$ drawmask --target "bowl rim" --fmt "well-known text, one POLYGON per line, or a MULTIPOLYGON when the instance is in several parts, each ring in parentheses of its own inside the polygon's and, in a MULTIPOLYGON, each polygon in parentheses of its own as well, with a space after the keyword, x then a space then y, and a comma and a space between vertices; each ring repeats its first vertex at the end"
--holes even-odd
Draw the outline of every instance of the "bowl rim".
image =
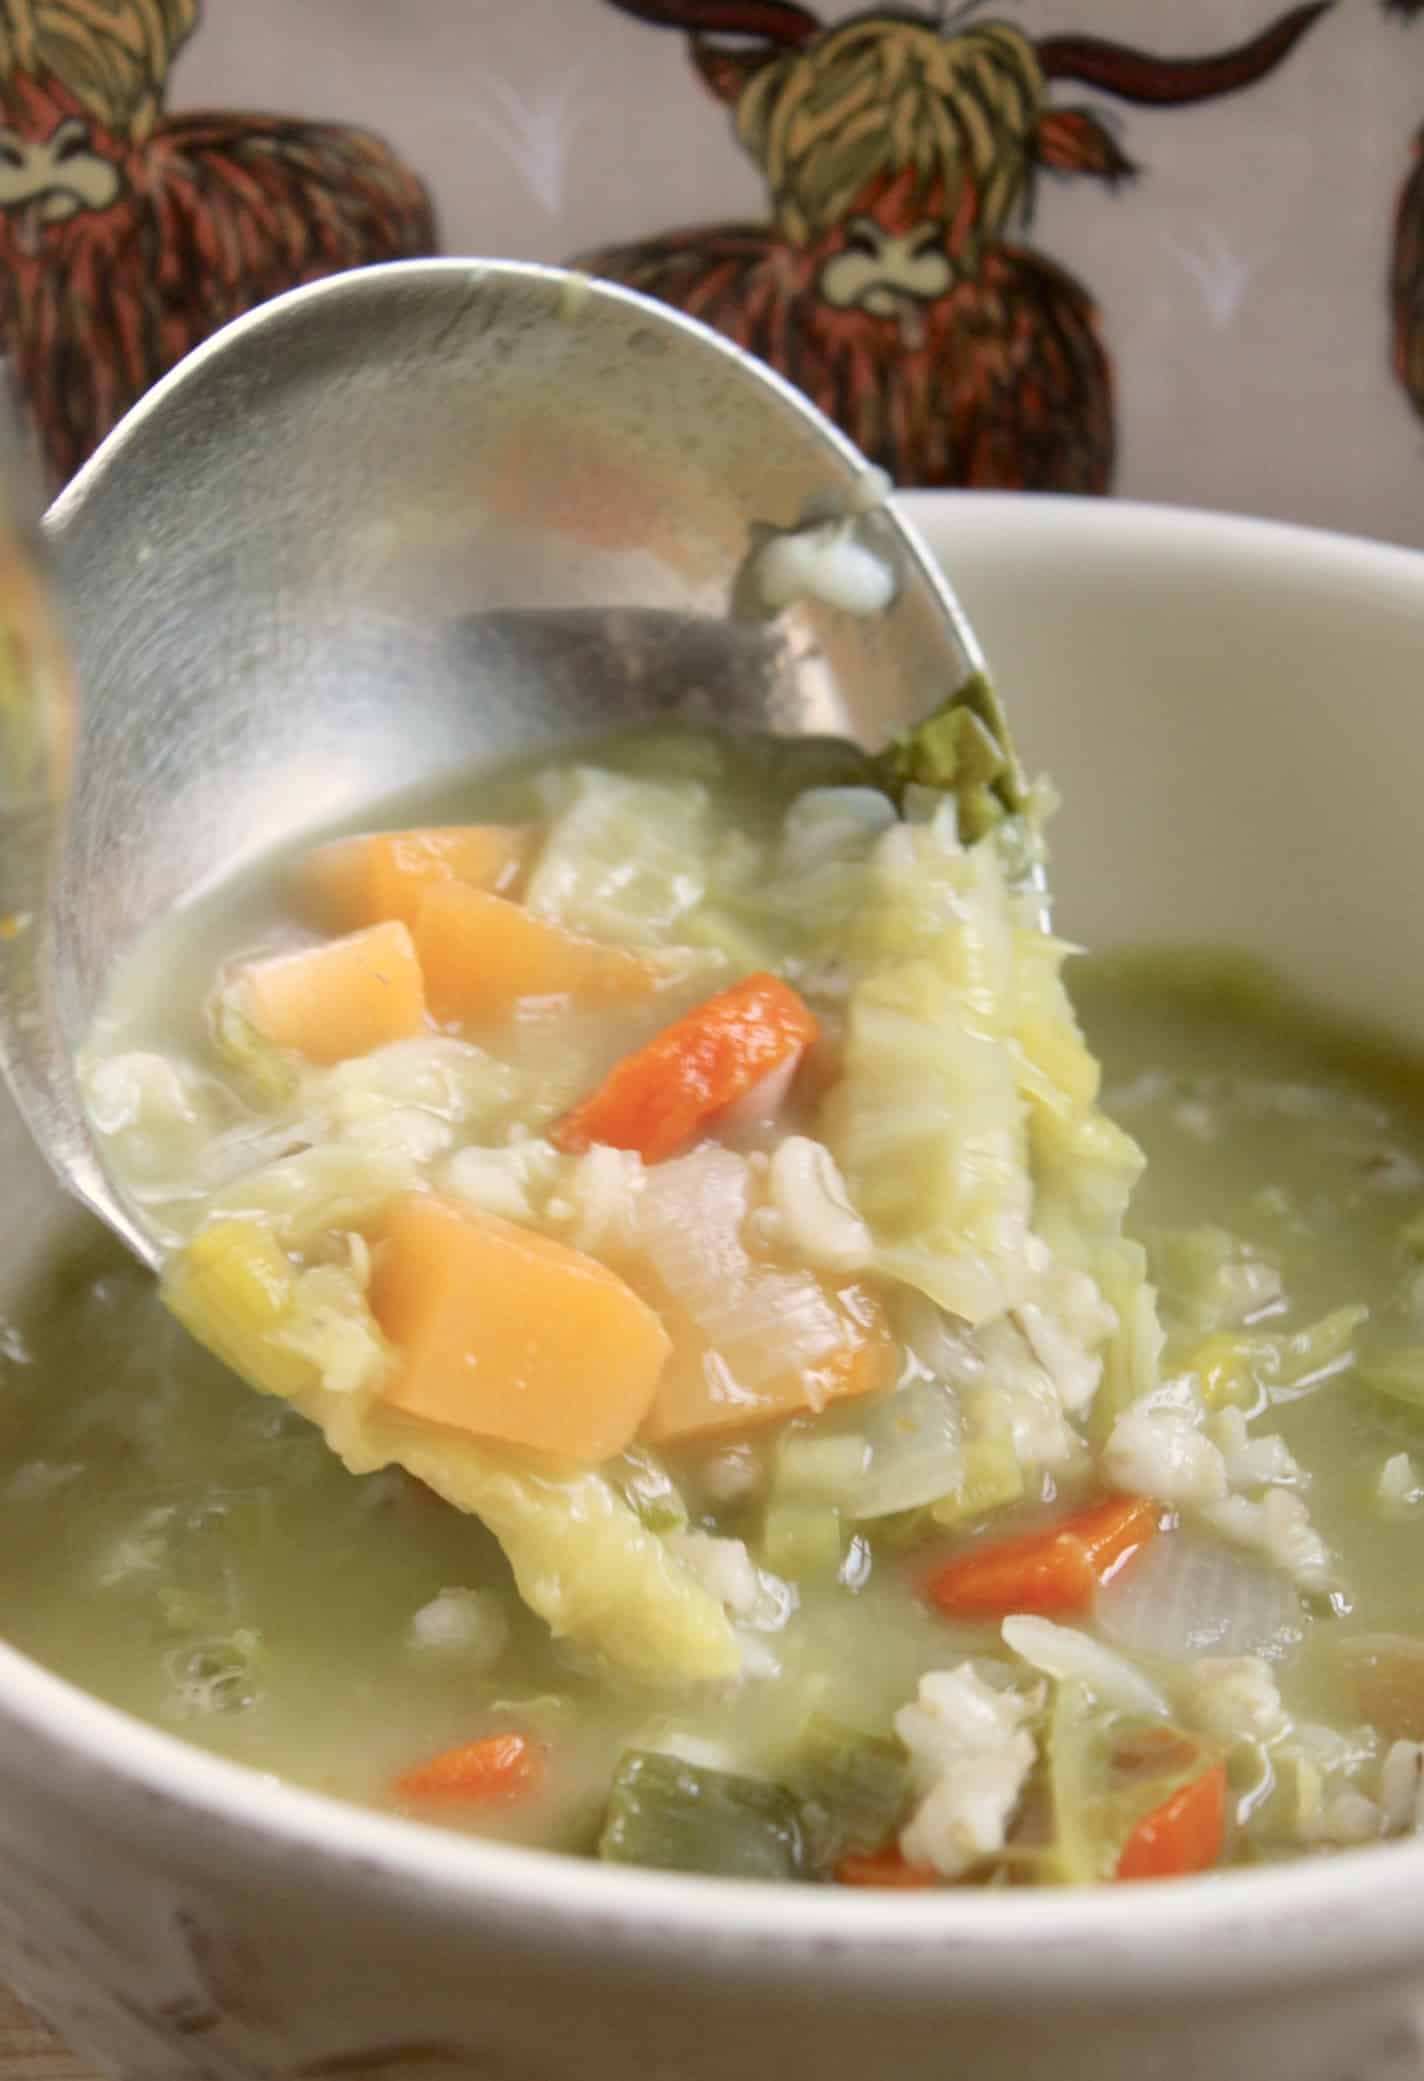
POLYGON ((936 531, 945 527, 957 539, 974 518, 1063 553, 1083 543, 1093 552, 1129 550, 1153 561, 1187 551, 1211 560, 1241 558, 1246 566, 1237 576, 1254 576, 1277 557, 1304 560, 1308 568, 1337 575, 1366 574, 1384 584, 1424 587, 1424 548, 1309 523, 1148 499, 1060 493, 912 489, 896 490, 892 497, 934 550, 936 531))
MULTIPOLYGON (((1414 1921, 1424 1880, 1424 1839, 1254 1870, 1120 1888, 870 1894, 830 1887, 787 1888, 629 1869, 472 1838, 285 1783, 254 1767, 214 1756, 97 1698, 0 1642, 0 1740, 52 1797, 175 1852, 201 1847, 203 1865, 298 1885, 315 1863, 325 1885, 411 1907, 455 1928, 496 1907, 503 1938, 555 1955, 646 1965, 650 1953, 687 1983, 825 1983, 831 1965, 838 1999, 888 1995, 943 2010, 961 2002, 1025 2006, 1229 1995, 1419 1969, 1424 1946, 1414 1921)), ((937 523, 968 519, 1052 545, 1069 539, 1162 555, 1175 543, 1218 560, 1249 553, 1263 566, 1284 555, 1317 571, 1417 586, 1424 613, 1424 553, 1390 544, 1289 523, 1139 502, 1039 495, 923 491, 904 495, 905 516, 935 544, 937 523)))

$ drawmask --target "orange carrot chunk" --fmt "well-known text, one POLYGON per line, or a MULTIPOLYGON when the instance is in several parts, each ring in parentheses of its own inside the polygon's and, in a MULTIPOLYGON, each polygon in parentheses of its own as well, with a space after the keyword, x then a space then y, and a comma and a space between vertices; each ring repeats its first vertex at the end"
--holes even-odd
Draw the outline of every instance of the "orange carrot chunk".
POLYGON ((325 931, 344 932, 393 919, 412 926, 426 891, 437 883, 455 881, 494 892, 507 891, 516 881, 528 852, 530 833, 524 826, 474 825, 370 833, 333 841, 314 850, 300 865, 297 893, 305 909, 325 931))
POLYGON ((397 1352, 397 1363, 380 1390, 387 1408, 484 1439, 500 1440, 583 1465, 598 1464, 628 1447, 649 1409, 671 1344, 657 1314, 608 1267, 554 1239, 438 1195, 408 1194, 390 1203, 374 1236, 378 1246, 370 1293, 372 1311, 397 1352))
POLYGON ((795 991, 771 974, 759 973, 748 977, 695 1008, 615 1066, 599 1088, 554 1127, 552 1138, 565 1151, 582 1151, 595 1142, 639 1152, 648 1163, 664 1160, 685 1147, 715 1116, 754 1090, 764 1078, 808 1049, 819 1035, 816 1018, 795 991))
POLYGON ((543 1786, 547 1754, 542 1743, 527 1735, 511 1732, 488 1736, 445 1750, 405 1771, 395 1779, 391 1790, 397 1798, 410 1801, 457 1802, 480 1805, 506 1804, 530 1798, 543 1786))
POLYGON ((875 1852, 866 1854, 848 1853, 840 1858, 834 1868, 835 1883, 848 1886, 912 1890, 932 1887, 940 1883, 935 1871, 907 1862, 897 1844, 892 1843, 875 1852))
POLYGON ((488 1026, 509 1016, 522 999, 566 996, 585 1005, 608 1006, 635 1001, 652 993, 658 980, 646 961, 624 949, 583 938, 501 896, 450 880, 426 889, 412 927, 432 1011, 437 1020, 488 1026))
POLYGON ((1042 1531, 1006 1541, 975 1545, 953 1557, 929 1577, 924 1587, 930 1602, 945 1615, 955 1617, 1002 1617, 1018 1613, 1049 1614, 1085 1610, 1098 1588, 1107 1582, 1156 1534, 1158 1508, 1142 1499, 1114 1496, 1042 1531))
POLYGON ((1115 1875, 1120 1880, 1167 1878, 1202 1872, 1214 1867, 1220 1856, 1225 1835, 1227 1786, 1225 1766, 1220 1764, 1183 1786, 1136 1825, 1121 1854, 1115 1875))
POLYGON ((255 963, 238 975, 234 1002, 255 1029, 277 1047, 295 1051, 313 1063, 325 1066, 364 1054, 386 1044, 422 1031, 427 1023, 422 975, 410 934, 402 923, 386 923, 304 950, 255 963))

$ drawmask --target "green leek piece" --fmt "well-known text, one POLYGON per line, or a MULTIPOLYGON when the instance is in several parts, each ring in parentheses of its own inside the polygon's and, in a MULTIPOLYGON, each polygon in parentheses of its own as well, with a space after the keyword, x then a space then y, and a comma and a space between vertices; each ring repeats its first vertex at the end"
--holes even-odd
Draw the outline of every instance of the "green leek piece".
POLYGON ((791 1880, 805 1876, 805 1840, 799 1805, 792 1793, 779 1784, 689 1763, 663 1752, 626 1751, 615 1772, 597 1853, 603 1860, 639 1866, 745 1879, 791 1880))
POLYGON ((776 1454, 774 1480, 778 1494, 829 1501, 843 1508, 852 1502, 871 1462, 871 1447, 861 1433, 823 1435, 791 1428, 783 1436, 776 1454))
POLYGON ((980 1437, 965 1445, 963 1456, 963 1474, 959 1486, 932 1506, 930 1516, 938 1526, 954 1526, 1022 1499, 1026 1482, 1009 1435, 980 1437))
POLYGON ((277 1341, 291 1319, 296 1299, 297 1271, 271 1231, 256 1220, 232 1217, 207 1223, 170 1264, 165 1275, 163 1294, 167 1307, 196 1338, 250 1382, 275 1395, 294 1398, 319 1384, 320 1370, 313 1361, 277 1341))
POLYGON ((1221 1333, 1208 1338, 1185 1356, 1179 1369, 1196 1376, 1204 1401, 1212 1411, 1231 1406, 1255 1413, 1279 1396, 1288 1397, 1307 1389, 1320 1378, 1339 1369, 1350 1360, 1355 1334, 1370 1312, 1363 1305, 1338 1308, 1305 1329, 1285 1334, 1259 1332, 1221 1333))
POLYGON ((1057 1684, 1047 1735, 1047 1778, 1053 1842, 1044 1877, 1065 1884, 1093 1884, 1112 1878, 1125 1845, 1140 1822, 1216 1761, 1211 1745, 1159 1719, 1145 1720, 1100 1703, 1086 1684, 1075 1680, 1057 1684))
POLYGON ((762 1565, 775 1574, 797 1582, 834 1579, 844 1558, 841 1515, 834 1505, 816 1498, 778 1495, 771 1500, 765 1514, 759 1546, 762 1565))
POLYGON ((926 787, 955 796, 961 835, 970 844, 1010 816, 1020 815, 1029 805, 1029 793, 1010 739, 1006 720, 990 680, 982 672, 973 674, 912 731, 895 740, 875 761, 877 781, 898 804, 908 786, 926 787))
POLYGON ((800 1801, 815 1867, 826 1869, 847 1853, 868 1854, 880 1849, 898 1826, 909 1802, 910 1786, 907 1755, 898 1740, 866 1734, 822 1714, 812 1714, 803 1725, 791 1776, 792 1787, 800 1801))
POLYGON ((1108 1780, 1108 1741, 1112 1715, 1081 1682, 1061 1682, 1056 1688, 1048 1733, 1048 1782, 1053 1831, 1052 1879, 1064 1884, 1094 1884, 1110 1876, 1113 1860, 1106 1815, 1108 1780))

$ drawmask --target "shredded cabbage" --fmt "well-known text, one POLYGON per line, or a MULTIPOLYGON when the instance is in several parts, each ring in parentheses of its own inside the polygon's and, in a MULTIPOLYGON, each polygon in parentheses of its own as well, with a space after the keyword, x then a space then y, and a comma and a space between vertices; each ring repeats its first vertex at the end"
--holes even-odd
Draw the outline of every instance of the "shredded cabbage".
POLYGON ((636 778, 591 768, 564 769, 546 777, 539 790, 553 819, 524 896, 529 909, 573 930, 625 945, 654 946, 668 943, 681 919, 701 902, 708 885, 710 846, 708 789, 699 782, 636 778))
POLYGON ((346 1274, 338 1337, 331 1318, 333 1266, 299 1274, 268 1227, 251 1218, 212 1221, 168 1267, 163 1293, 170 1310, 206 1345, 256 1385, 283 1397, 322 1429, 331 1447, 354 1474, 398 1464, 457 1508, 480 1517, 506 1550, 522 1600, 555 1632, 600 1653, 628 1673, 652 1682, 733 1678, 741 1667, 741 1648, 725 1610, 601 1473, 547 1471, 511 1451, 423 1425, 382 1408, 373 1398, 389 1355, 354 1271, 346 1274), (364 1343, 370 1363, 356 1366, 352 1353, 364 1343))

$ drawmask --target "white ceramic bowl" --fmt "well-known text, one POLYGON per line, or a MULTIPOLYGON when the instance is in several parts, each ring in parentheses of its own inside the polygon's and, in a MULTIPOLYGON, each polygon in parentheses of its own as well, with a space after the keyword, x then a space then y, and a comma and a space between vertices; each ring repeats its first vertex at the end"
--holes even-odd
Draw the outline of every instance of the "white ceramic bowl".
MULTIPOLYGON (((1396 2081, 1421 2069, 1424 1844, 1179 1885, 1070 1893, 879 1895, 765 1888, 622 1871, 467 1841, 337 1805, 185 1749, 0 1649, 0 1969, 94 2059, 132 2077, 465 2076, 487 2081, 820 2081, 1144 2081, 1212 2081, 1279 2072, 1296 2081, 1396 2081)), ((1241 943, 1273 956, 1320 993, 1424 1037, 1424 966, 1410 961, 1424 833, 1424 556, 1288 528, 1117 504, 929 494, 910 503, 980 627, 1027 756, 1064 786, 1055 865, 1061 928, 1096 943, 1159 937, 1241 943)), ((56 1198, 11 1116, 0 1117, 0 1156, 12 1231, 0 1310, 62 1224, 56 1198)))

